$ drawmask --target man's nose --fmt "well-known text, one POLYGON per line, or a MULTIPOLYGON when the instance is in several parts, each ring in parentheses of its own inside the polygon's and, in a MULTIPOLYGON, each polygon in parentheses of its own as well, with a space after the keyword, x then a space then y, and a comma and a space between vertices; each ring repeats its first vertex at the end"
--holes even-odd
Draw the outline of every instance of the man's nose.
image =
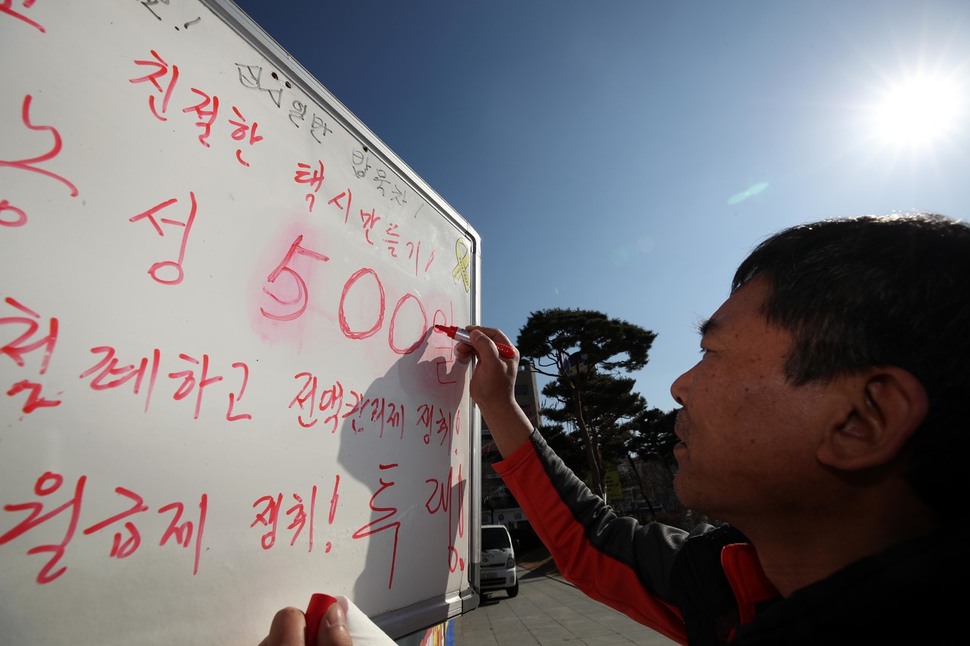
POLYGON ((681 374, 670 386, 670 392, 673 398, 679 405, 684 406, 692 379, 694 367, 681 374))

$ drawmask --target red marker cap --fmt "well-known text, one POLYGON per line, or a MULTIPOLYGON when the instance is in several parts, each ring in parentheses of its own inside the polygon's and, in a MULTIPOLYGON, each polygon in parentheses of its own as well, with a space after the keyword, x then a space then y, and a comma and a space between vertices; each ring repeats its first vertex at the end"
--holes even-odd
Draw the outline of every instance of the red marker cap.
POLYGON ((319 626, 326 612, 330 606, 337 602, 336 598, 332 596, 320 593, 316 593, 311 596, 309 604, 305 612, 306 620, 306 625, 305 642, 306 646, 316 646, 317 638, 319 631, 319 626))

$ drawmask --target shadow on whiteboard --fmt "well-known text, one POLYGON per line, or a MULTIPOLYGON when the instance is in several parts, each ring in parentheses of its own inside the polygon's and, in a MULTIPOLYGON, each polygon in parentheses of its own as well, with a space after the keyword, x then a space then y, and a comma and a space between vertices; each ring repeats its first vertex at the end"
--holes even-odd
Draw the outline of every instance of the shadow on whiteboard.
POLYGON ((467 467, 470 442, 466 408, 462 404, 468 366, 455 361, 449 342, 447 357, 426 344, 412 353, 403 355, 383 376, 372 382, 365 393, 360 394, 359 414, 343 421, 338 458, 342 473, 364 485, 371 494, 368 501, 369 521, 354 529, 352 545, 366 544, 365 564, 353 585, 353 601, 371 616, 410 605, 415 599, 432 600, 461 589, 469 562, 468 541, 467 467))

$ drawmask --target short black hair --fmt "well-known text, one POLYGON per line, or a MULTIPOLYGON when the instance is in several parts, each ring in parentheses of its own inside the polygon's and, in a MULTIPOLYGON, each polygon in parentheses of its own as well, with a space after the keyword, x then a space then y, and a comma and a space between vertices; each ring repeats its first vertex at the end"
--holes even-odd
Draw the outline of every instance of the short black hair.
POLYGON ((786 376, 795 385, 827 380, 874 366, 897 366, 910 372, 923 384, 929 399, 929 412, 907 447, 910 468, 908 480, 917 494, 943 518, 963 504, 970 433, 968 411, 970 400, 970 225, 937 214, 878 216, 826 220, 785 229, 762 242, 740 265, 732 282, 732 293, 758 275, 769 278, 770 292, 761 308, 768 321, 789 331, 794 338, 786 363, 786 376))

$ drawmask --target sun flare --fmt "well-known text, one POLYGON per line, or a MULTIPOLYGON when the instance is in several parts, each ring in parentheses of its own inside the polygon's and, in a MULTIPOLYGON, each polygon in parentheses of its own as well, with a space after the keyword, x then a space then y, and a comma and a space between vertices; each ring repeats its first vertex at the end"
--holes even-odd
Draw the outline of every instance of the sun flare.
POLYGON ((904 147, 924 147, 943 142, 965 128, 967 119, 966 104, 967 98, 963 89, 955 80, 938 75, 924 75, 906 79, 887 86, 882 97, 874 107, 872 114, 875 136, 884 143, 904 147))

